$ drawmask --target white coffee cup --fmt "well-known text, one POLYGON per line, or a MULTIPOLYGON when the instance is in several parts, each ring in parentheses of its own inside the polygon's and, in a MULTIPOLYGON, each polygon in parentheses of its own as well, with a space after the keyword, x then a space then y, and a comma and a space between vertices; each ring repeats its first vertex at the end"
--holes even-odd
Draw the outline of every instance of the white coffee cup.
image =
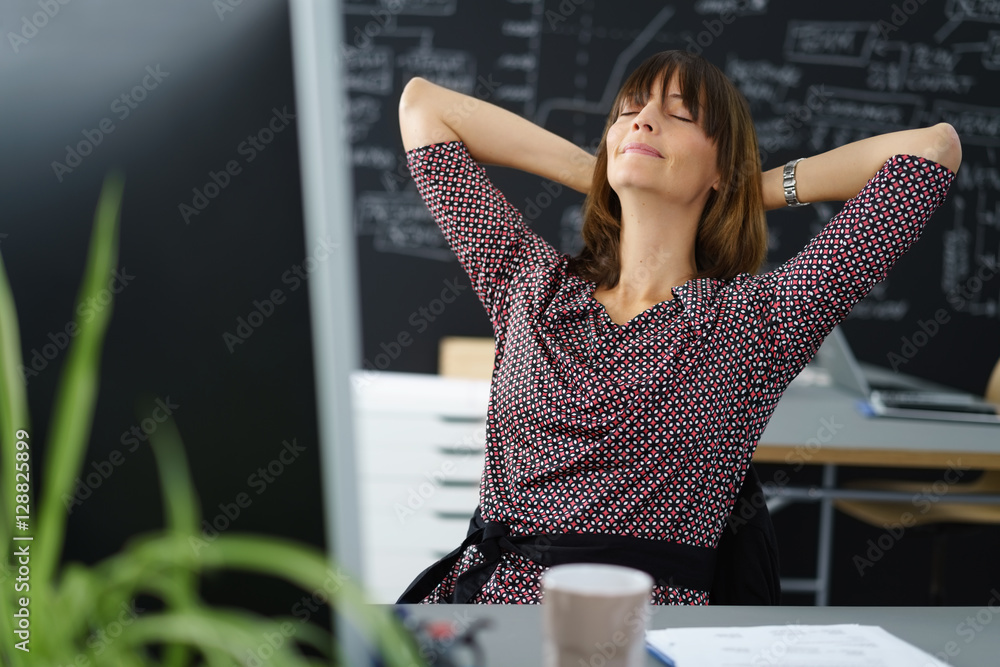
POLYGON ((639 667, 644 664, 645 634, 649 617, 649 603, 654 580, 644 572, 623 566, 582 563, 553 566, 544 573, 541 578, 544 627, 544 666, 549 667, 577 667, 595 665, 606 667, 639 667))

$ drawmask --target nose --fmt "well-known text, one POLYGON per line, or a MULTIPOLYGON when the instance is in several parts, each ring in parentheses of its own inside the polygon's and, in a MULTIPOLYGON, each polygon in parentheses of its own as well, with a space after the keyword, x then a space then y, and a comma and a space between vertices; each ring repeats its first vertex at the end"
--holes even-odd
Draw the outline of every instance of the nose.
POLYGON ((655 131, 654 116, 650 108, 651 104, 647 104, 633 117, 632 130, 636 131, 643 130, 652 132, 655 131))

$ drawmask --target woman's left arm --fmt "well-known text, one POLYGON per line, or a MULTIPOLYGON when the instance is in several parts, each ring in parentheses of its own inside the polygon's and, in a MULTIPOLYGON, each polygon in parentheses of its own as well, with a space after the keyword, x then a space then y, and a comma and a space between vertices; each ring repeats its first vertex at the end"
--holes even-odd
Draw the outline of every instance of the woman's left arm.
MULTIPOLYGON (((890 157, 900 154, 922 157, 936 162, 956 173, 961 163, 962 151, 958 134, 949 123, 940 123, 931 127, 899 131, 863 139, 799 161, 795 171, 798 200, 803 203, 826 201, 845 201, 855 196, 890 157)), ((773 210, 787 206, 784 195, 782 166, 762 173, 762 186, 765 210, 773 210)))

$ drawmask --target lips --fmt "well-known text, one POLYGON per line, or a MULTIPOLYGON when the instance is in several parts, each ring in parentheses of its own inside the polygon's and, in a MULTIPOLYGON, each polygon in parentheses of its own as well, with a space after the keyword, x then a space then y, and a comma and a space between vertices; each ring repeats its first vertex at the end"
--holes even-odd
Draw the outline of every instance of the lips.
POLYGON ((652 147, 646 144, 638 142, 632 142, 627 144, 621 149, 621 153, 633 153, 631 152, 639 153, 659 158, 663 158, 662 154, 652 147))

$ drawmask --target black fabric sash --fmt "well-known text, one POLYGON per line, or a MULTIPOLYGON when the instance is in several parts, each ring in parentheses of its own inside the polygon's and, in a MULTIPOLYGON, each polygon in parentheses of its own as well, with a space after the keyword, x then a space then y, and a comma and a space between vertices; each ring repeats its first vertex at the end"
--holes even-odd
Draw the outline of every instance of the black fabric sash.
POLYGON ((484 521, 478 506, 470 523, 468 535, 462 545, 423 571, 397 600, 397 604, 417 603, 424 599, 447 575, 470 545, 475 545, 485 558, 484 562, 471 568, 459 576, 449 603, 464 604, 470 602, 494 573, 503 553, 518 553, 543 567, 571 563, 601 563, 628 566, 648 573, 657 585, 687 588, 705 592, 711 591, 715 569, 716 549, 621 535, 584 533, 566 534, 539 534, 524 536, 511 536, 506 525, 500 522, 484 521))

